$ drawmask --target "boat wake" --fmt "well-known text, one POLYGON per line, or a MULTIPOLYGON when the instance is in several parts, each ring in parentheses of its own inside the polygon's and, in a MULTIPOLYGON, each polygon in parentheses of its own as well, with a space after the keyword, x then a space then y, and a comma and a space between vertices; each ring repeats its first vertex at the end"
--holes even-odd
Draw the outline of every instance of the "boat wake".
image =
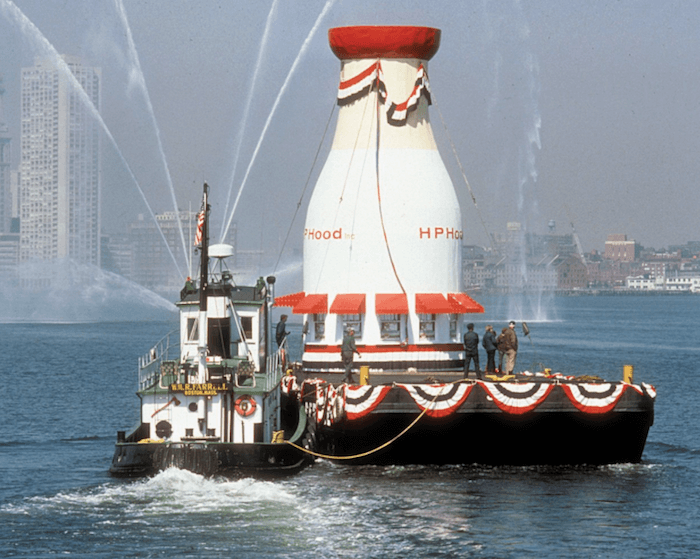
POLYGON ((90 508, 91 514, 97 514, 108 519, 119 510, 133 519, 161 515, 193 513, 262 514, 293 507, 295 497, 278 484, 251 479, 229 480, 221 478, 207 478, 185 470, 170 468, 151 478, 130 482, 112 483, 93 488, 83 488, 48 496, 33 496, 21 502, 4 505, 0 510, 4 514, 32 515, 37 514, 83 514, 86 506, 90 508))

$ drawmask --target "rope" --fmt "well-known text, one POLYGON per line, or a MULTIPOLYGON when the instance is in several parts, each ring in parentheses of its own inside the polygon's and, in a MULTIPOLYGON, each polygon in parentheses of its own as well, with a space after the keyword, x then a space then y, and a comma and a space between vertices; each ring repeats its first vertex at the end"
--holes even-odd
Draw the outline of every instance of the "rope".
MULTIPOLYGON (((293 447, 306 453, 319 458, 335 460, 348 460, 360 458, 370 455, 389 446, 410 430, 425 414, 433 405, 440 394, 438 392, 428 406, 425 407, 422 411, 405 429, 388 441, 373 449, 362 453, 348 456, 336 456, 319 453, 307 449, 289 441, 284 441, 288 444, 293 447)), ((464 381, 462 379, 448 383, 453 384, 464 381)))
POLYGON ((302 203, 305 193, 307 189, 320 152, 328 130, 335 109, 336 103, 334 102, 321 139, 314 158, 302 192, 294 213, 284 241, 280 250, 277 261, 274 268, 273 273, 276 271, 288 240, 297 215, 302 203))
POLYGON ((456 150, 455 146, 448 129, 439 106, 433 94, 431 92, 431 99, 437 110, 444 128, 446 135, 451 147, 452 151, 470 195, 474 206, 477 212, 477 214, 486 234, 492 249, 494 248, 493 238, 491 234, 488 230, 482 215, 476 201, 476 199, 468 180, 456 150))
POLYGON ((379 76, 377 73, 376 119, 376 150, 375 161, 376 181, 379 215, 385 244, 392 269, 400 288, 404 295, 408 295, 399 277, 393 258, 389 244, 383 216, 381 195, 379 173, 380 130, 381 121, 380 116, 379 76))

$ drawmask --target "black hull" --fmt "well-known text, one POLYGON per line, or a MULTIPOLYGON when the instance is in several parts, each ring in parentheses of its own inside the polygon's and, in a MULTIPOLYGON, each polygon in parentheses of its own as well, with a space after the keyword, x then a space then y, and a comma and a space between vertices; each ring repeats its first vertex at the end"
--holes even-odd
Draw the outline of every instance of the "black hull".
POLYGON ((259 443, 246 444, 226 443, 116 443, 115 452, 110 469, 110 475, 130 478, 150 476, 172 467, 188 470, 204 476, 221 476, 234 478, 247 477, 277 477, 297 473, 311 463, 311 457, 306 453, 284 443, 277 444, 259 443))
MULTIPOLYGON (((635 463, 641 460, 648 432, 654 420, 653 397, 645 392, 626 390, 611 410, 588 412, 576 408, 560 386, 555 386, 535 409, 523 412, 500 409, 482 386, 477 384, 463 403, 442 417, 421 416, 421 411, 405 390, 393 387, 377 407, 360 418, 335 417, 332 421, 320 421, 313 425, 317 452, 336 462, 346 464, 405 465, 409 464, 440 465, 452 464, 517 465, 597 465, 619 463, 635 463)), ((620 383, 610 385, 613 390, 620 383)))
MULTIPOLYGON (((504 414, 457 414, 448 420, 423 418, 404 435, 384 449, 350 460, 344 459, 332 460, 337 463, 350 464, 405 465, 409 464, 560 465, 595 465, 619 463, 635 463, 640 461, 651 422, 650 413, 610 413, 600 416, 587 416, 582 413, 533 412, 520 416, 508 416, 504 414)), ((365 421, 358 422, 351 428, 319 429, 317 433, 318 449, 320 453, 332 456, 353 456, 369 452, 400 433, 416 418, 417 414, 387 414, 375 413, 365 421)))

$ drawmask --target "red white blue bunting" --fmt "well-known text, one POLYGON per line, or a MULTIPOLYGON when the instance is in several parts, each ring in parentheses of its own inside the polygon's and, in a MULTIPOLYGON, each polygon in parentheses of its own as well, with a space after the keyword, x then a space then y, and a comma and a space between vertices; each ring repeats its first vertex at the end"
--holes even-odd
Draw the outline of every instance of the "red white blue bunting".
POLYGON ((531 411, 541 404, 547 397, 554 387, 554 384, 546 383, 497 383, 478 381, 497 406, 503 411, 513 414, 522 414, 531 411))
POLYGON ((383 79, 383 75, 380 62, 377 61, 357 75, 346 80, 340 81, 337 99, 338 104, 342 106, 350 103, 366 95, 371 91, 379 90, 380 100, 383 104, 386 99, 386 88, 383 79))
POLYGON ((642 383, 642 386, 647 395, 648 395, 653 399, 655 399, 657 394, 655 387, 651 385, 646 383, 642 383))
POLYGON ((375 90, 378 91, 380 102, 386 106, 387 121, 391 124, 397 126, 405 125, 409 114, 416 109, 421 97, 425 97, 430 106, 431 102, 431 95, 427 73, 423 65, 419 65, 413 90, 407 99, 399 104, 389 98, 384 80, 380 61, 377 61, 355 76, 340 82, 337 99, 338 104, 342 106, 351 103, 375 90))
POLYGON ((288 375, 281 378, 281 388, 283 393, 290 395, 295 394, 299 392, 299 386, 297 380, 295 376, 288 375))
POLYGON ((426 415, 433 417, 444 417, 453 413, 465 402, 471 391, 474 385, 463 383, 458 383, 454 384, 419 385, 407 384, 396 384, 407 391, 421 410, 425 410, 426 415))
POLYGON ((422 64, 418 68, 416 80, 413 91, 407 100, 398 104, 390 101, 387 111, 387 119, 389 123, 397 126, 404 125, 408 119, 408 114, 416 109, 421 97, 425 97, 429 105, 432 103, 427 74, 422 64))
POLYGON ((316 394, 316 417, 317 423, 321 423, 330 426, 343 417, 344 413, 343 397, 333 385, 325 385, 318 384, 316 394))
POLYGON ((345 388, 345 413, 348 420, 353 420, 361 418, 370 413, 378 406, 391 389, 391 386, 373 386, 369 385, 359 386, 351 386, 347 385, 345 388))
POLYGON ((641 393, 640 389, 630 384, 618 383, 579 383, 575 384, 562 384, 562 388, 576 408, 587 413, 598 414, 607 412, 613 409, 620 399, 622 395, 628 388, 632 388, 641 393))

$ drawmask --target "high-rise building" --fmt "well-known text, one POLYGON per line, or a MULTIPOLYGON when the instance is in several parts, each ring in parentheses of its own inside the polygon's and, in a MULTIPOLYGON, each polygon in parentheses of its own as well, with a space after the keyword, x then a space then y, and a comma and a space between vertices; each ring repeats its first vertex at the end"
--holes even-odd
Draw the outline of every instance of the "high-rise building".
POLYGON ((9 232, 10 230, 12 200, 11 199, 11 139, 8 126, 5 120, 3 109, 3 95, 5 91, 3 84, 2 76, 0 76, 0 234, 9 232))
POLYGON ((76 79, 96 109, 100 108, 101 72, 99 68, 84 66, 78 57, 63 56, 64 61, 74 76, 74 80, 52 60, 36 59, 34 67, 22 68, 21 89, 20 229, 20 261, 67 258, 79 263, 100 265, 100 127, 92 111, 75 85, 76 79))

